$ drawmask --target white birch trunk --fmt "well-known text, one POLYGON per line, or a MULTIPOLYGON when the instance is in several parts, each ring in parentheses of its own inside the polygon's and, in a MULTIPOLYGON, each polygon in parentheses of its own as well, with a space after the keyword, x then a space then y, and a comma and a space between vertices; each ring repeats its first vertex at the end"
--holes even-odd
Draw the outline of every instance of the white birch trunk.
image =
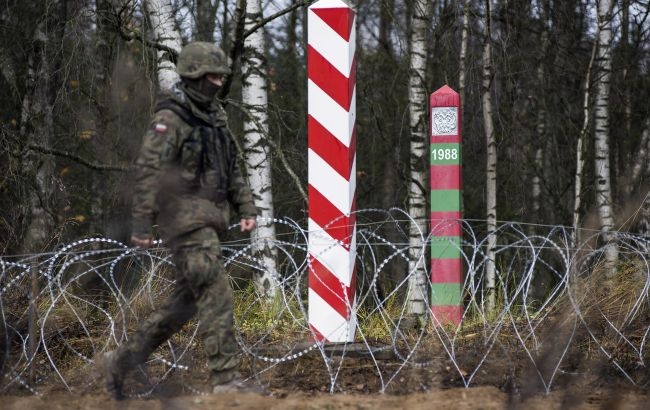
POLYGON ((641 139, 634 161, 632 168, 630 180, 627 188, 628 194, 632 194, 635 188, 641 179, 644 172, 646 172, 650 162, 649 154, 650 150, 650 118, 648 117, 644 123, 644 127, 642 132, 641 139))
POLYGON ((540 215, 542 191, 541 186, 541 176, 545 173, 544 160, 544 143, 546 139, 545 133, 546 131, 546 107, 544 99, 544 93, 545 89, 544 84, 546 76, 544 64, 548 47, 548 8, 545 4, 543 14, 543 27, 541 37, 541 47, 537 70, 537 83, 541 91, 538 95, 537 113, 536 138, 534 158, 535 172, 531 182, 531 193, 533 206, 534 222, 541 223, 542 219, 540 215))
POLYGON ((576 168, 574 190, 573 225, 572 240, 572 244, 575 248, 580 240, 580 210, 582 199, 582 185, 585 161, 584 156, 584 142, 588 133, 591 114, 589 102, 591 89, 591 75, 598 44, 594 42, 591 58, 588 67, 585 82, 585 87, 583 103, 583 114, 584 116, 582 128, 577 142, 576 153, 576 168))
MULTIPOLYGON (((249 183, 257 206, 260 211, 258 226, 251 234, 253 256, 260 258, 263 269, 254 275, 254 282, 259 294, 269 299, 273 299, 277 289, 275 285, 277 274, 276 266, 277 252, 275 245, 275 232, 271 172, 270 149, 268 141, 268 114, 267 75, 264 55, 265 51, 264 30, 260 27, 244 40, 245 50, 242 61, 242 74, 243 78, 242 99, 250 114, 244 121, 244 149, 249 183)), ((260 0, 248 0, 246 6, 245 31, 263 19, 260 0)))
MULTIPOLYGON (((642 136, 641 146, 637 157, 637 161, 634 166, 633 173, 633 181, 639 181, 643 175, 647 176, 650 175, 650 118, 646 120, 642 136)), ((638 233, 642 235, 647 239, 650 239, 650 191, 645 193, 645 197, 641 206, 640 217, 638 224, 638 233)), ((646 252, 650 252, 650 244, 646 243, 646 252)))
POLYGON ((427 91, 425 87, 426 61, 426 36, 429 12, 431 4, 430 0, 416 0, 413 8, 410 59, 409 92, 409 107, 411 136, 410 149, 410 182, 408 188, 409 199, 408 203, 410 215, 412 219, 409 229, 409 266, 408 289, 408 312, 415 315, 423 315, 427 310, 428 280, 425 265, 425 247, 424 238, 427 234, 427 222, 426 195, 428 191, 426 184, 427 178, 427 164, 428 130, 427 126, 428 104, 427 91))
MULTIPOLYGON (((580 240, 580 211, 582 195, 582 182, 585 162, 584 157, 584 140, 585 138, 582 132, 578 139, 576 149, 576 167, 574 191, 573 227, 572 237, 571 238, 573 247, 576 247, 580 240)), ((589 115, 589 111, 586 106, 584 110, 585 115, 589 115)), ((585 92, 585 101, 588 97, 588 89, 585 92)), ((588 122, 588 117, 586 117, 584 122, 588 122)))
POLYGON ((611 233, 614 228, 613 201, 611 186, 609 136, 610 132, 609 115, 609 99, 612 57, 611 52, 612 34, 611 17, 612 4, 611 0, 599 0, 598 5, 598 21, 599 27, 597 60, 599 64, 599 73, 596 83, 595 118, 595 166, 596 188, 596 200, 600 222, 600 230, 607 245, 605 255, 605 269, 608 276, 615 275, 615 266, 618 259, 618 248, 614 242, 611 233))
POLYGON ((485 42, 483 52, 482 85, 482 94, 481 98, 487 151, 486 174, 486 211, 487 233, 486 264, 485 268, 486 278, 485 286, 486 290, 485 301, 488 311, 492 312, 496 305, 495 292, 496 276, 495 251, 497 240, 496 234, 497 224, 497 195, 496 191, 497 171, 497 158, 496 139, 492 115, 493 111, 491 93, 491 88, 493 77, 491 56, 490 3, 486 0, 486 27, 485 42))
MULTIPOLYGON (((182 45, 180 33, 175 24, 172 4, 170 0, 145 0, 144 5, 154 32, 154 41, 175 51, 180 52, 182 45)), ((157 50, 157 71, 158 82, 160 90, 166 90, 171 89, 174 84, 179 81, 179 77, 176 71, 176 67, 170 58, 167 51, 157 50)))

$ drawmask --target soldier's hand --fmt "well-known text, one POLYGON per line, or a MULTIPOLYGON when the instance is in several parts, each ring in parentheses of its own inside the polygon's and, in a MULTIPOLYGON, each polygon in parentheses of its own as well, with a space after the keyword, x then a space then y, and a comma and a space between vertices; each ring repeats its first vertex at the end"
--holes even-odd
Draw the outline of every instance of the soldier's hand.
POLYGON ((240 220, 240 224, 241 232, 250 231, 251 231, 257 227, 256 219, 254 218, 243 218, 240 220))
POLYGON ((153 244, 153 238, 149 237, 143 237, 136 235, 132 235, 131 238, 131 242, 134 246, 144 248, 150 248, 153 244))

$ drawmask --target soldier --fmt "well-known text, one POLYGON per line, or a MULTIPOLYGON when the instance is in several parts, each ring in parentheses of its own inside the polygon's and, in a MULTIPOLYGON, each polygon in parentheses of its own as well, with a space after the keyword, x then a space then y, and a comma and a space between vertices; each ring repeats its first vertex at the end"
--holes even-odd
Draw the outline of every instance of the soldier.
POLYGON ((175 288, 164 304, 138 327, 136 332, 114 351, 105 353, 98 360, 108 393, 117 399, 123 398, 122 386, 125 374, 145 361, 155 349, 169 338, 197 313, 200 321, 200 333, 207 353, 211 384, 214 392, 238 391, 245 388, 238 374, 239 362, 233 324, 232 293, 221 257, 220 240, 229 223, 231 206, 239 213, 241 232, 255 229, 257 211, 249 188, 246 184, 237 163, 233 142, 227 130, 225 113, 215 97, 230 69, 226 55, 220 48, 210 43, 194 42, 183 48, 178 58, 177 71, 182 80, 158 102, 153 118, 145 135, 136 164, 137 168, 132 211, 133 221, 132 244, 141 247, 150 247, 153 241, 152 226, 157 223, 162 238, 171 250, 175 269, 175 288))

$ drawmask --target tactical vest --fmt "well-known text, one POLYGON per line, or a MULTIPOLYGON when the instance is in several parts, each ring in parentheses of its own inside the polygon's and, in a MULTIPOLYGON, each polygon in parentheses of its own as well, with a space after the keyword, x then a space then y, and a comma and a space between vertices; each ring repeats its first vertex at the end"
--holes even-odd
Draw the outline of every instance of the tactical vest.
POLYGON ((190 110, 172 99, 164 99, 157 103, 155 110, 157 112, 164 109, 168 109, 174 112, 186 123, 192 127, 191 131, 182 141, 176 153, 170 158, 181 174, 185 186, 182 189, 182 193, 195 195, 218 203, 228 199, 228 192, 229 182, 235 166, 235 159, 232 140, 225 127, 215 127, 194 116, 190 110))

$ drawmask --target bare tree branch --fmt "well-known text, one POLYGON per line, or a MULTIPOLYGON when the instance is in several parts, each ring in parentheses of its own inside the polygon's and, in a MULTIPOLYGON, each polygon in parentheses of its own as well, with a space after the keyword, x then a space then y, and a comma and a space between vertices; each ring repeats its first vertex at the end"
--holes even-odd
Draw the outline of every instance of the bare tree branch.
POLYGON ((27 148, 31 150, 45 154, 57 156, 69 159, 91 169, 103 171, 110 171, 127 172, 133 169, 131 166, 123 166, 99 163, 90 161, 81 157, 66 151, 45 147, 34 144, 28 144, 27 148))
POLYGON ((261 20, 256 24, 250 27, 247 31, 243 33, 243 37, 242 39, 247 37, 255 31, 270 22, 301 7, 308 6, 318 0, 302 0, 280 11, 261 20))
POLYGON ((169 54, 169 58, 172 63, 176 64, 178 56, 178 51, 161 43, 147 39, 141 31, 137 30, 129 29, 123 17, 133 6, 132 2, 128 1, 118 10, 112 5, 112 13, 108 16, 104 16, 104 18, 124 40, 129 41, 136 40, 149 47, 157 51, 162 51, 169 54))

